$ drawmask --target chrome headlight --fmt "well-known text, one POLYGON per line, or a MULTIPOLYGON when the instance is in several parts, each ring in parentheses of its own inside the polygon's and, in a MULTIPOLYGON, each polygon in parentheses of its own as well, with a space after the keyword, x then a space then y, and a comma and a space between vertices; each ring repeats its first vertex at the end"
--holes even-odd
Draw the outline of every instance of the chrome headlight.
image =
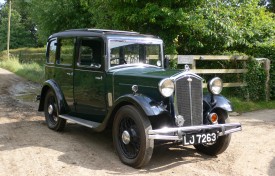
POLYGON ((221 93, 223 87, 223 83, 221 79, 217 77, 214 78, 208 82, 207 88, 208 86, 208 91, 212 93, 213 94, 220 94, 220 91, 221 93))
POLYGON ((159 86, 159 90, 161 94, 165 97, 168 97, 172 95, 174 91, 174 83, 171 79, 167 78, 168 79, 164 79, 160 81, 159 86))

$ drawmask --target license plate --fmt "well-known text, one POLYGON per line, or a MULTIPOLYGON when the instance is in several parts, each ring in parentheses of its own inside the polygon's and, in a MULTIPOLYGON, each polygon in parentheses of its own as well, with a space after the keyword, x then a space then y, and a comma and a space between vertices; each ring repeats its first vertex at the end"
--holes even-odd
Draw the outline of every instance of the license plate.
POLYGON ((200 134, 187 134, 183 136, 183 145, 193 145, 197 144, 212 143, 216 142, 217 138, 217 133, 204 133, 200 134))

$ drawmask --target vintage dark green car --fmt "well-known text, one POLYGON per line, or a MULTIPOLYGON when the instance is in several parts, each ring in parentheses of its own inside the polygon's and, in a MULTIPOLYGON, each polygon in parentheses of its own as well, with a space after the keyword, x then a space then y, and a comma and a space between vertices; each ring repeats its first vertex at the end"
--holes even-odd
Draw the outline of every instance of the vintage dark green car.
POLYGON ((208 82, 208 94, 203 96, 202 78, 191 71, 187 64, 184 70, 171 70, 167 69, 169 62, 164 57, 163 42, 160 38, 149 35, 144 35, 134 32, 91 29, 75 29, 56 33, 48 38, 45 69, 45 81, 38 99, 40 100, 39 111, 44 111, 47 124, 50 129, 61 131, 65 126, 67 120, 92 128, 96 131, 102 131, 108 127, 112 127, 113 143, 121 162, 136 168, 144 166, 150 159, 152 155, 155 141, 181 141, 181 145, 193 145, 200 152, 211 155, 216 155, 224 152, 230 143, 231 133, 241 131, 241 125, 237 123, 229 123, 228 112, 233 110, 230 102, 220 94, 222 87, 222 82, 220 78, 214 78, 208 82))

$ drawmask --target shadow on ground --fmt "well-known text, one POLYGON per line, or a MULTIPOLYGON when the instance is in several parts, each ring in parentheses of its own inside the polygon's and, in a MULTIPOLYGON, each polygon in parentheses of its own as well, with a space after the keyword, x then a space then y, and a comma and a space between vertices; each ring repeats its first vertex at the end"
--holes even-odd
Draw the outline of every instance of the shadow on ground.
POLYGON ((58 160, 67 164, 86 168, 92 170, 107 170, 110 174, 133 173, 137 173, 158 172, 184 164, 207 160, 212 158, 205 155, 200 155, 192 148, 183 147, 172 143, 163 144, 156 146, 150 163, 144 168, 139 170, 134 169, 125 165, 120 162, 118 157, 115 153, 112 141, 112 135, 110 130, 100 133, 94 132, 90 129, 76 124, 68 123, 64 131, 62 132, 56 132, 46 128, 48 127, 41 116, 41 120, 29 120, 23 119, 19 122, 15 122, 0 124, 0 151, 13 150, 20 148, 35 147, 41 147, 61 152, 62 154, 58 156, 58 160))

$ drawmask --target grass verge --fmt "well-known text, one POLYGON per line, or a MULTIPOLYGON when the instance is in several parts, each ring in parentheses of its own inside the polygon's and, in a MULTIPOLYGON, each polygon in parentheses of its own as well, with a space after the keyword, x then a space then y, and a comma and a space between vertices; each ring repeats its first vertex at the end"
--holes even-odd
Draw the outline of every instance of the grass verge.
POLYGON ((267 102, 265 101, 254 102, 250 101, 245 101, 238 98, 229 98, 229 99, 233 105, 235 113, 236 112, 240 112, 238 113, 253 111, 267 109, 275 109, 275 100, 267 102))
POLYGON ((38 83, 42 83, 44 76, 44 68, 43 66, 36 63, 27 64, 23 64, 19 63, 18 58, 12 57, 10 59, 6 59, 0 60, 0 67, 8 70, 18 75, 27 79, 28 80, 38 83))

